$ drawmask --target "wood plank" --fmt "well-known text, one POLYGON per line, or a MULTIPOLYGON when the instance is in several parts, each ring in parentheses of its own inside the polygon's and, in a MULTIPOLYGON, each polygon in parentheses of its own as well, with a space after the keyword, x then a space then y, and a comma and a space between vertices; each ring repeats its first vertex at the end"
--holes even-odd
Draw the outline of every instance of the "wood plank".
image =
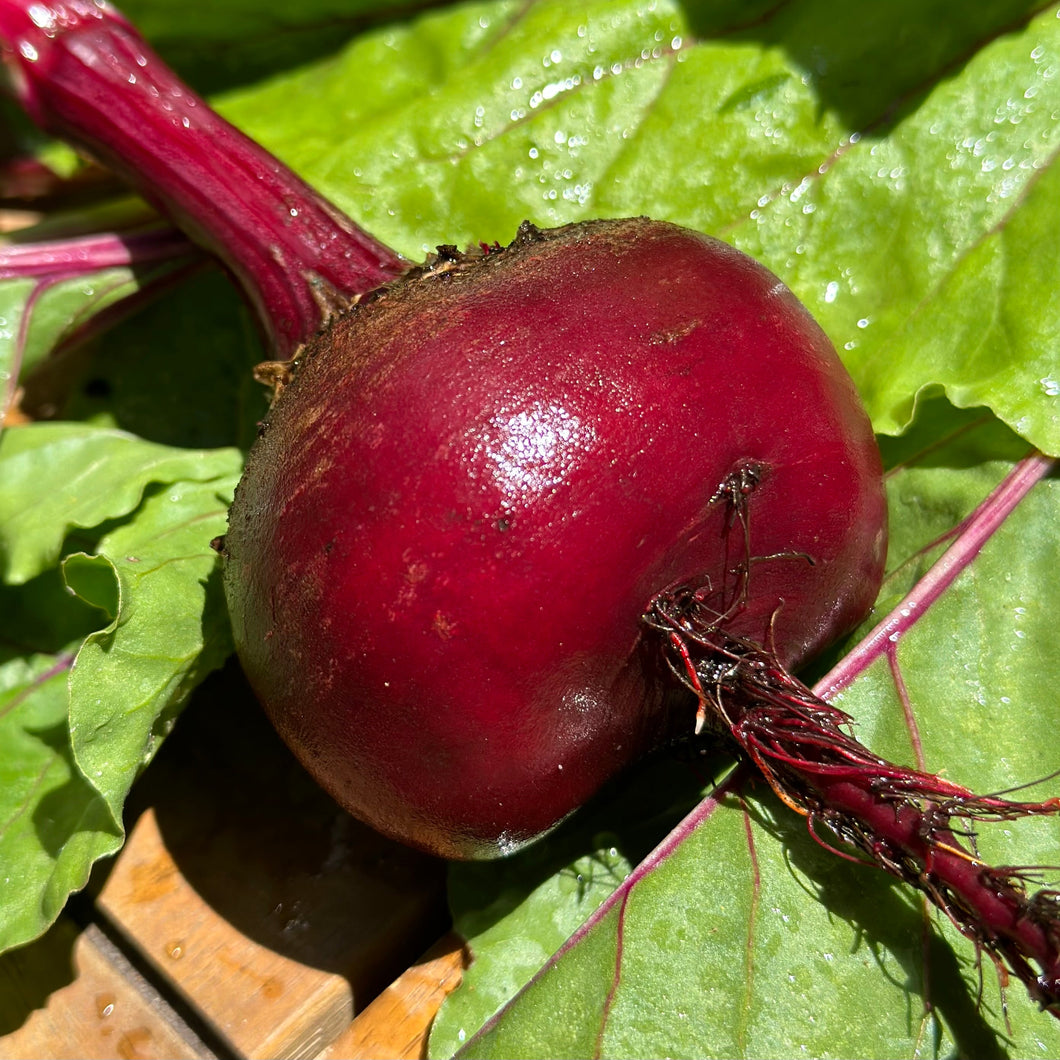
POLYGON ((426 1056, 427 1042, 431 1024, 444 998, 459 985, 469 958, 465 943, 455 933, 448 933, 358 1015, 344 1033, 321 1054, 318 1060, 349 1060, 352 1056, 362 1060, 419 1060, 426 1056))
POLYGON ((118 860, 96 896, 97 909, 156 972, 160 982, 195 1010, 233 1054, 260 1059, 315 1056, 349 1025, 354 1015, 445 930, 444 864, 391 842, 346 815, 310 780, 275 736, 237 674, 230 670, 205 686, 136 789, 136 800, 145 805, 118 860))
POLYGON ((184 1060, 214 1056, 168 1005, 132 967, 94 925, 81 931, 65 917, 39 942, 3 957, 3 1010, 6 1028, 14 1006, 23 1005, 29 1013, 20 1026, 0 1038, 0 1056, 8 1060, 99 1060, 167 1058, 184 1060), (56 974, 63 975, 68 961, 70 965, 67 984, 52 989, 56 974))

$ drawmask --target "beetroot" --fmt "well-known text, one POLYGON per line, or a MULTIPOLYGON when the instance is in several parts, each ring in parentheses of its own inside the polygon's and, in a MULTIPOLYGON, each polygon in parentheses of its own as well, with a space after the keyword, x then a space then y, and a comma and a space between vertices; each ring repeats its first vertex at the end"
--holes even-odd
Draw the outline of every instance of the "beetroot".
POLYGON ((387 833, 452 858, 502 853, 541 833, 578 806, 619 768, 669 735, 691 732, 694 717, 686 702, 668 703, 641 617, 655 594, 680 580, 709 578, 721 586, 742 556, 719 489, 732 475, 753 470, 758 478, 749 514, 756 564, 752 595, 733 617, 732 629, 773 645, 787 664, 796 665, 862 618, 876 596, 884 556, 885 518, 878 451, 854 389, 823 333, 775 276, 725 244, 664 223, 629 220, 589 223, 543 233, 526 227, 509 249, 436 263, 360 304, 311 344, 264 427, 231 512, 225 580, 239 653, 250 680, 284 739, 342 804, 387 833))
POLYGON ((543 233, 527 224, 509 248, 485 245, 465 255, 448 246, 419 270, 373 239, 183 87, 120 16, 92 0, 0 0, 0 35, 19 98, 41 125, 82 145, 132 181, 230 269, 257 310, 279 361, 265 367, 279 394, 239 487, 222 550, 233 629, 244 668, 278 729, 314 775, 350 810, 389 834, 451 858, 501 855, 549 830, 634 758, 707 726, 744 753, 823 844, 848 859, 869 861, 921 891, 996 963, 1003 983, 1011 972, 1052 1015, 1060 1015, 1060 895, 1027 891, 1028 870, 985 865, 970 841, 976 821, 1060 812, 1060 800, 1024 804, 971 791, 876 757, 851 736, 848 716, 818 698, 789 672, 864 617, 879 586, 886 538, 880 460, 853 387, 823 333, 778 279, 737 251, 699 234, 647 219, 595 221, 543 233))

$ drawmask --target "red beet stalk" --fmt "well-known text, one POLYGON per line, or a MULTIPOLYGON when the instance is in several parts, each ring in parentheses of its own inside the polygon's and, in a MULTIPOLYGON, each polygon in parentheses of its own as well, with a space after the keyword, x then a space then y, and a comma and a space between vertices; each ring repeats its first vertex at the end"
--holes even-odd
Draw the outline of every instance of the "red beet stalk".
POLYGON ((91 0, 57 0, 47 3, 6 0, 0 4, 0 32, 9 79, 20 103, 42 128, 84 149, 127 180, 229 269, 259 314, 278 358, 288 359, 335 314, 357 297, 404 272, 406 264, 397 254, 371 237, 275 158, 219 116, 173 74, 132 27, 109 5, 91 0))

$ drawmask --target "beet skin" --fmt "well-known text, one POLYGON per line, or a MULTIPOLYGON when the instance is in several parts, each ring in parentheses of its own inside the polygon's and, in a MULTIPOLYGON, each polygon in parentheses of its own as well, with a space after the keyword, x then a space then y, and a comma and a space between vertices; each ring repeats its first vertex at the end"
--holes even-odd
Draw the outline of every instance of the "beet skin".
POLYGON ((621 768, 664 739, 693 730, 695 702, 666 694, 656 646, 640 620, 654 595, 674 583, 707 578, 719 585, 746 556, 743 529, 715 493, 734 471, 753 467, 757 481, 747 503, 751 562, 749 599, 726 628, 774 648, 783 664, 794 667, 865 617, 879 586, 886 538, 879 452, 853 386, 825 335, 789 290, 764 268, 722 242, 665 223, 634 219, 522 232, 511 247, 463 259, 450 255, 353 307, 311 344, 264 426, 230 515, 225 582, 239 653, 254 689, 286 742, 341 804, 385 833, 446 857, 483 857, 511 851, 562 820, 621 768))

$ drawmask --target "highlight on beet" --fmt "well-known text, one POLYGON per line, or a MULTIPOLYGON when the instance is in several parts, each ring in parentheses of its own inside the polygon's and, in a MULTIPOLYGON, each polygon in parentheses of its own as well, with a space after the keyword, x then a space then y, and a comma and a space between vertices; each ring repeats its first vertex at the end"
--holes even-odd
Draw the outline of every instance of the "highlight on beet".
MULTIPOLYGON (((961 525, 948 550, 905 600, 812 691, 796 674, 869 619, 883 582, 888 540, 884 469, 871 422, 831 340, 779 277, 727 243, 673 223, 641 216, 584 220, 548 229, 526 222, 509 242, 453 247, 437 232, 438 251, 417 263, 385 245, 217 114, 161 61, 125 18, 104 3, 0 1, 0 39, 12 92, 34 121, 115 172, 234 277, 260 322, 270 357, 257 371, 273 392, 228 515, 227 531, 216 539, 235 647, 248 680, 280 736, 324 789, 352 814, 394 839, 452 860, 501 858, 540 840, 658 748, 711 739, 731 748, 852 874, 880 869, 921 894, 970 941, 970 958, 995 965, 1002 985, 1014 978, 1047 1014, 1060 1018, 1060 899, 1039 869, 986 863, 975 840, 980 824, 1060 813, 1060 798, 974 791, 928 771, 887 761, 859 742, 852 718, 828 701, 950 585, 1053 463, 1034 452, 961 525)), ((192 263, 200 254, 172 232, 160 237, 192 263)))

